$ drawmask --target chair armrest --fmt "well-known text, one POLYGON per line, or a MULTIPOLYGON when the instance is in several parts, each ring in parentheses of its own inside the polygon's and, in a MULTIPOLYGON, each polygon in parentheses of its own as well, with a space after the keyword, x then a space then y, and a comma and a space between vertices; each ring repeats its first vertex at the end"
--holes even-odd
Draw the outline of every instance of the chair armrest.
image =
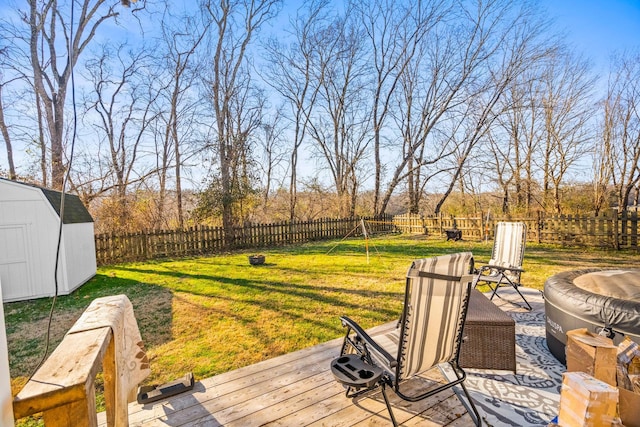
POLYGON ((504 271, 508 270, 509 271, 522 272, 526 271, 523 269, 518 267, 514 267, 497 265, 485 265, 480 268, 479 273, 481 274, 483 271, 488 270, 497 270, 504 271))
POLYGON ((385 358, 389 362, 389 366, 394 367, 397 365, 396 359, 370 337, 363 328, 359 326, 356 322, 345 316, 341 316, 340 319, 343 326, 351 329, 355 332, 357 337, 361 339, 366 345, 372 348, 379 354, 385 358))

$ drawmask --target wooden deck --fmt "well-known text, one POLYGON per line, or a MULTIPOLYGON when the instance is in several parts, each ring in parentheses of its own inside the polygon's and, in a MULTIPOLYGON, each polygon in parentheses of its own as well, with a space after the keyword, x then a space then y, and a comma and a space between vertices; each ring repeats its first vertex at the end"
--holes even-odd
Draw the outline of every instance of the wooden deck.
MULTIPOLYGON (((206 427, 225 426, 294 426, 390 426, 391 422, 382 397, 379 391, 354 399, 346 398, 344 387, 335 381, 330 370, 330 361, 339 355, 342 338, 284 355, 196 382, 193 390, 154 404, 142 405, 135 403, 129 404, 129 422, 131 427, 172 426, 206 427)), ((453 390, 450 389, 421 402, 411 403, 399 399, 391 390, 388 394, 398 423, 404 426, 474 426, 473 422, 466 409, 453 390)), ((412 380, 421 389, 443 378, 439 369, 434 369, 422 377, 412 380)), ((396 321, 368 330, 372 336, 382 334, 396 326, 396 321)), ((497 298, 493 301, 505 311, 527 311, 497 298)), ((98 416, 99 426, 106 427, 106 416, 101 412, 98 416)))
MULTIPOLYGON (((129 406, 129 426, 264 426, 369 426, 376 425, 387 426, 391 424, 383 399, 379 392, 355 399, 345 398, 345 388, 335 381, 330 371, 330 361, 339 355, 342 338, 195 382, 194 390, 154 404, 141 405, 134 403, 129 406)), ((392 392, 388 393, 398 422, 405 426, 467 426, 473 423, 465 408, 451 389, 422 402, 410 403, 401 400, 392 392)), ((441 378, 439 370, 435 369, 423 378, 412 380, 422 387, 426 383, 441 378)), ((396 321, 370 330, 374 336, 395 327, 396 321)), ((106 418, 104 413, 98 415, 99 426, 106 426, 106 418)))

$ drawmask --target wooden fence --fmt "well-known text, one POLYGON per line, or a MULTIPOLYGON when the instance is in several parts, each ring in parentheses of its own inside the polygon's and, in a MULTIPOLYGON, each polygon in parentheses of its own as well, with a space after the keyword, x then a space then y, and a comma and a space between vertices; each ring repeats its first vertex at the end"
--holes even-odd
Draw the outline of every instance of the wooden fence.
POLYGON ((508 218, 492 217, 488 219, 482 216, 468 217, 405 215, 394 216, 393 221, 399 231, 407 233, 417 233, 435 236, 444 236, 446 230, 457 229, 461 231, 463 239, 472 240, 493 239, 493 231, 497 222, 502 221, 521 221, 527 224, 527 240, 540 243, 551 243, 555 244, 600 247, 607 247, 617 249, 640 249, 638 238, 638 230, 640 225, 637 211, 626 211, 618 214, 594 215, 563 215, 547 216, 540 214, 535 217, 514 217, 508 218))
POLYGON ((180 230, 165 230, 123 234, 101 234, 95 236, 97 264, 101 265, 166 257, 180 257, 222 252, 239 249, 262 248, 320 240, 339 239, 348 236, 358 237, 363 235, 363 223, 366 230, 373 233, 397 231, 443 238, 446 230, 456 229, 461 231, 463 240, 493 240, 493 231, 497 221, 521 221, 527 223, 527 240, 532 242, 601 247, 639 249, 638 234, 638 212, 624 212, 620 214, 593 216, 586 215, 580 216, 569 215, 501 218, 497 217, 486 218, 482 216, 468 217, 405 215, 387 216, 379 218, 323 219, 308 221, 261 224, 249 224, 234 229, 232 236, 226 236, 221 227, 197 226, 180 230))
POLYGON ((268 247, 321 240, 338 239, 350 236, 362 236, 364 232, 370 233, 391 232, 396 230, 391 215, 379 218, 321 219, 308 221, 284 222, 264 224, 249 223, 234 229, 231 236, 226 236, 222 227, 196 226, 185 229, 150 231, 121 234, 100 234, 95 236, 96 255, 98 266, 121 262, 140 261, 148 259, 168 257, 180 257, 222 252, 231 250, 268 247))
POLYGON ((487 219, 482 216, 475 216, 471 217, 461 216, 456 217, 445 215, 438 215, 428 216, 409 214, 393 216, 393 223, 399 231, 404 233, 423 234, 431 236, 446 236, 446 230, 460 230, 462 233, 462 239, 471 240, 493 239, 493 232, 496 222, 503 221, 520 221, 527 223, 528 237, 529 240, 540 241, 539 225, 541 220, 540 217, 532 218, 528 217, 494 218, 487 219))

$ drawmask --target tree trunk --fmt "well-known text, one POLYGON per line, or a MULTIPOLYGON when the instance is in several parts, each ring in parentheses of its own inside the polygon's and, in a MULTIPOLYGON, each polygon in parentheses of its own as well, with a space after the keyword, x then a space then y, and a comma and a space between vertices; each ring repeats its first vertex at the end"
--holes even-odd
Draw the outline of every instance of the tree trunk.
POLYGON ((17 178, 15 169, 11 139, 5 120, 4 115, 4 104, 2 96, 2 85, 0 85, 0 130, 3 136, 5 142, 9 169, 9 180, 16 180, 17 178))

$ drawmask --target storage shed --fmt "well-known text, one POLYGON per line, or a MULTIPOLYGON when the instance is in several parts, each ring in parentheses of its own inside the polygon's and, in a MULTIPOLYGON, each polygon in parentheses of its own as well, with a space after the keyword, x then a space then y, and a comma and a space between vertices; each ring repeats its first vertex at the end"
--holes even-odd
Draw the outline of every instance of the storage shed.
MULTIPOLYGON (((0 178, 0 279, 2 283, 2 297, 5 302, 53 296, 55 292, 54 276, 60 215, 61 192, 0 178)), ((58 295, 68 295, 96 274, 96 263, 93 219, 78 197, 74 195, 66 194, 64 200, 64 218, 58 270, 58 295)))

